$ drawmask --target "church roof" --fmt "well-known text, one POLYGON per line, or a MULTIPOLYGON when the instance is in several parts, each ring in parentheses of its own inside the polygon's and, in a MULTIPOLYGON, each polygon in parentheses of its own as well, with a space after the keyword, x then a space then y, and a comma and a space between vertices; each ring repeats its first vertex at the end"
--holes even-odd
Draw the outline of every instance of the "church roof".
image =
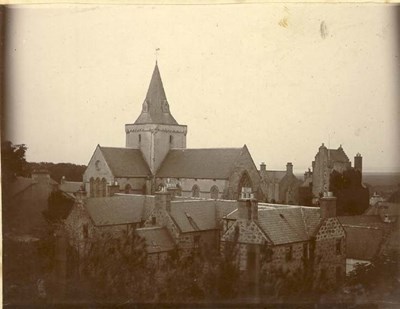
POLYGON ((164 89, 160 74, 157 63, 156 63, 151 80, 146 96, 145 100, 143 104, 143 108, 141 113, 137 119, 134 124, 157 124, 178 125, 177 121, 174 118, 170 113, 168 103, 164 89))
POLYGON ((165 178, 169 177, 180 178, 220 179, 225 179, 229 178, 232 169, 243 148, 213 148, 211 149, 174 149, 170 150, 156 175, 156 176, 165 178))
POLYGON ((151 174, 147 164, 145 161, 141 152, 139 149, 125 148, 104 147, 100 147, 106 161, 111 171, 115 177, 145 177, 151 174))
POLYGON ((129 224, 141 222, 144 218, 143 217, 145 205, 143 199, 133 195, 122 195, 120 196, 104 197, 87 199, 85 202, 85 206, 91 218, 96 226, 114 225, 129 224))

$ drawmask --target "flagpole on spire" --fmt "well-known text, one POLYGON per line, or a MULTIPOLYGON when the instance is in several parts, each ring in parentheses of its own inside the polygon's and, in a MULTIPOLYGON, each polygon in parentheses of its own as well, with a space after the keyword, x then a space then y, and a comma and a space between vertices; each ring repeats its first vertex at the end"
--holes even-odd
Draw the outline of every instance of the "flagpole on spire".
POLYGON ((160 48, 156 48, 155 51, 156 65, 158 62, 158 53, 160 50, 160 48))

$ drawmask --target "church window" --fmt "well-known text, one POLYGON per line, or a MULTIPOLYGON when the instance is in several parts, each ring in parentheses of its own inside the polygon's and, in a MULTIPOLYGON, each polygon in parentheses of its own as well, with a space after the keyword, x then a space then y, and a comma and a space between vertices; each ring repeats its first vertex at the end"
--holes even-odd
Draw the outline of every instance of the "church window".
POLYGON ((247 172, 245 171, 242 175, 239 182, 238 187, 238 197, 242 191, 242 188, 252 188, 252 183, 250 178, 247 172))
POLYGON ((107 192, 107 182, 105 178, 102 178, 101 183, 101 192, 100 196, 103 197, 105 197, 107 192))
POLYGON ((174 136, 170 135, 169 140, 170 143, 174 142, 173 141, 173 137, 174 136))
POLYGON ((200 190, 198 186, 199 185, 194 185, 192 188, 192 197, 200 197, 200 190))
POLYGON ((94 182, 94 178, 92 176, 90 179, 90 197, 94 197, 95 191, 94 185, 95 186, 94 182))
POLYGON ((215 186, 215 185, 211 187, 210 192, 211 199, 218 199, 219 194, 219 190, 217 186, 215 186))
POLYGON ((145 100, 143 103, 142 107, 142 111, 144 112, 148 112, 148 102, 145 100))
POLYGON ((97 177, 95 181, 94 189, 95 191, 94 195, 95 197, 99 197, 100 195, 100 179, 97 177))
POLYGON ((141 133, 140 135, 139 133, 138 138, 139 144, 141 141, 141 133))
POLYGON ((132 188, 130 184, 126 184, 125 189, 125 193, 128 194, 132 192, 132 188))
POLYGON ((97 160, 95 163, 95 167, 97 171, 99 171, 101 166, 100 160, 97 160))

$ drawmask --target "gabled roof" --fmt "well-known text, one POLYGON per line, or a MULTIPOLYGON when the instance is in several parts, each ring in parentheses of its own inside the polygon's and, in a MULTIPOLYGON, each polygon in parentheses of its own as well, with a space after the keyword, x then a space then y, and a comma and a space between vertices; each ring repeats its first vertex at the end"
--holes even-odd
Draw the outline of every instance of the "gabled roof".
POLYGON ((360 226, 351 226, 343 225, 346 232, 346 257, 349 258, 361 260, 372 260, 379 252, 383 243, 384 239, 384 229, 376 227, 360 226))
MULTIPOLYGON (((287 205, 283 205, 259 203, 257 224, 271 241, 272 241, 274 245, 278 245, 296 242, 300 242, 309 240, 311 236, 315 233, 321 221, 320 213, 320 209, 316 207, 310 207, 287 205)), ((236 210, 228 215, 227 219, 235 220, 238 219, 238 211, 236 210)))
POLYGON ((345 153, 342 147, 337 148, 339 149, 328 149, 328 157, 329 157, 331 161, 338 162, 349 162, 349 159, 345 153))
POLYGON ((127 224, 138 223, 144 219, 145 208, 145 204, 144 202, 145 196, 131 195, 117 195, 110 197, 90 198, 85 201, 85 207, 89 215, 93 221, 94 225, 98 226, 127 224))
POLYGON ((261 176, 263 180, 268 181, 274 180, 277 179, 279 183, 282 179, 283 179, 287 172, 285 171, 287 170, 283 171, 265 170, 267 171, 260 173, 261 176))
POLYGON ((175 244, 168 231, 166 228, 158 227, 151 227, 147 228, 142 228, 136 229, 136 233, 145 240, 146 248, 147 253, 154 253, 170 251, 175 248, 175 244))
POLYGON ((157 63, 156 64, 152 76, 145 100, 143 104, 147 104, 147 108, 144 108, 134 124, 160 124, 179 125, 174 118, 170 113, 168 105, 165 108, 164 104, 168 104, 167 101, 163 85, 157 63))
POLYGON ((240 155, 243 148, 214 148, 210 149, 174 149, 170 150, 156 175, 156 176, 165 178, 169 177, 182 178, 219 179, 225 179, 229 178, 235 162, 240 155))
POLYGON ((176 201, 171 203, 171 210, 170 214, 179 228, 182 233, 191 232, 210 230, 216 229, 218 228, 217 223, 218 222, 216 212, 216 208, 215 201, 211 200, 203 200, 191 201, 185 200, 187 201, 176 201))
POLYGON ((125 148, 104 147, 98 146, 103 155, 112 173, 116 177, 146 177, 152 174, 151 173, 150 170, 139 149, 125 148))

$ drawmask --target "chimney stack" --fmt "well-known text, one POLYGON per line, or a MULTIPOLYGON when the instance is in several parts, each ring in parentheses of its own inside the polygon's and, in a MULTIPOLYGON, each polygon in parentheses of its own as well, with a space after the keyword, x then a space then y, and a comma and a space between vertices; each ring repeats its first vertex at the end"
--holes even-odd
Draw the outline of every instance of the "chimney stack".
POLYGON ((266 166, 265 162, 262 162, 260 165, 260 170, 261 172, 265 172, 266 170, 266 166))
POLYGON ((293 174, 293 164, 290 162, 288 162, 286 166, 287 175, 288 174, 293 174))
POLYGON ((163 188, 161 191, 155 192, 155 208, 167 210, 165 211, 169 212, 171 211, 171 194, 168 192, 163 188))
POLYGON ((251 188, 246 188, 245 186, 242 190, 241 195, 238 201, 238 215, 239 219, 251 221, 252 220, 258 220, 258 203, 257 199, 254 198, 254 194, 251 192, 251 188))
POLYGON ((357 153, 355 157, 354 158, 354 166, 355 170, 356 170, 362 173, 362 157, 360 153, 357 153))
POLYGON ((334 197, 332 192, 324 192, 324 196, 320 198, 320 210, 321 218, 327 218, 336 217, 336 197, 334 197))

